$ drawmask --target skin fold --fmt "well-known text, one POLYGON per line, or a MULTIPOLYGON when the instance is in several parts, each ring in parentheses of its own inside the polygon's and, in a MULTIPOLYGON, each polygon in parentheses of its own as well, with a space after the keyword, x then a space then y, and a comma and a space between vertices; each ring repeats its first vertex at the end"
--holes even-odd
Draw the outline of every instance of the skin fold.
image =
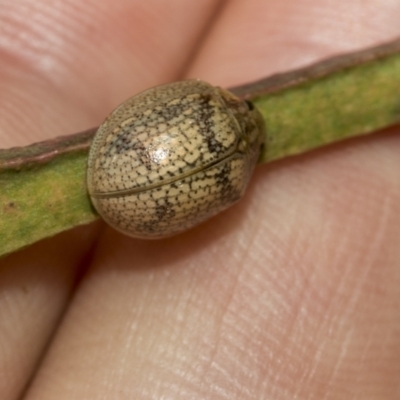
MULTIPOLYGON (((400 130, 394 129, 258 168, 245 198, 228 211, 189 232, 163 241, 143 241, 125 237, 100 223, 75 229, 34 245, 0 260, 0 396, 1 400, 126 399, 319 399, 400 399, 400 130)), ((63 0, 0 0, 0 148, 22 145, 98 125, 116 105, 132 95, 151 86, 183 78, 199 78, 219 86, 228 87, 301 66, 340 52, 356 50, 400 36, 400 3, 396 0, 299 0, 199 1, 63 0)))

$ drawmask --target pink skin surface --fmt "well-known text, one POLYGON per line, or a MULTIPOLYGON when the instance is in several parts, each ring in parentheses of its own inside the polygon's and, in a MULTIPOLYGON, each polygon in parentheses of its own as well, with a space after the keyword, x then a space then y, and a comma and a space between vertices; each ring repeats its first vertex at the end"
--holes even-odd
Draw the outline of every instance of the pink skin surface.
MULTIPOLYGON (((225 213, 187 233, 167 240, 149 242, 127 238, 100 223, 72 230, 0 260, 0 399, 11 400, 23 395, 23 400, 106 399, 230 399, 316 399, 400 399, 400 132, 393 130, 259 168, 244 200, 225 213)), ((0 0, 0 148, 21 145, 95 126, 121 101, 147 87, 181 78, 197 77, 221 86, 237 85, 276 72, 301 66, 339 52, 355 50, 400 36, 400 4, 398 0, 211 1, 51 0, 0 0)))

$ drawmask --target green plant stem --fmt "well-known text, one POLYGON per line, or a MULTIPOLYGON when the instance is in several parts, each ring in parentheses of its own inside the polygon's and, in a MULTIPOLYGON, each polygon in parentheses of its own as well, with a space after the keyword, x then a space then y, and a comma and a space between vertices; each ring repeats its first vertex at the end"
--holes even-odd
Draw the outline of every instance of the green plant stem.
POLYGON ((261 158, 261 163, 305 152, 344 139, 369 133, 397 124, 400 120, 400 39, 390 43, 373 48, 329 59, 305 68, 282 74, 278 74, 260 81, 232 89, 234 93, 240 97, 251 100, 262 113, 267 129, 267 146, 261 158))
MULTIPOLYGON (((400 123, 400 39, 390 43, 362 51, 330 59, 289 73, 281 74, 250 84, 230 89, 238 96, 252 101, 262 114, 265 122, 267 144, 260 161, 265 162, 301 153, 347 138, 368 133, 400 123)), ((85 177, 88 150, 96 128, 85 132, 48 141, 21 148, 0 150, 0 256, 75 226, 88 223, 98 218, 87 195, 85 177)))

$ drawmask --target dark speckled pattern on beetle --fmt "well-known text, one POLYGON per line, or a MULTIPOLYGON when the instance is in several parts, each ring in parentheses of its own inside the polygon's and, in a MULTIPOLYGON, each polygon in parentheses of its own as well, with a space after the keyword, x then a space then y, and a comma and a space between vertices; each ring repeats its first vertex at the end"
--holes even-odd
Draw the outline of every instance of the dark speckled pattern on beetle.
POLYGON ((158 238, 173 235, 192 227, 230 206, 241 197, 257 161, 264 136, 262 119, 257 110, 250 110, 247 104, 226 91, 197 80, 189 80, 152 88, 133 97, 118 107, 100 127, 93 141, 89 155, 88 172, 88 189, 93 203, 98 212, 111 226, 131 236, 145 238, 158 238))

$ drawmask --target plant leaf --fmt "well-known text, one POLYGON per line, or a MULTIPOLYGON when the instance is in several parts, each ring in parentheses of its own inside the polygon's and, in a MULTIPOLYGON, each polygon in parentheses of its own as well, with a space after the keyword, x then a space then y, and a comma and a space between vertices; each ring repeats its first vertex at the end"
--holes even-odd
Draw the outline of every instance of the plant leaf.
MULTIPOLYGON (((400 38, 390 43, 365 50, 334 58, 297 70, 231 89, 238 96, 252 101, 263 115, 266 127, 267 145, 259 161, 265 162, 305 152, 324 145, 355 136, 372 132, 400 122, 400 38)), ((21 148, 0 150, 0 256, 60 232, 96 220, 98 216, 92 207, 86 189, 86 167, 88 150, 96 128, 85 132, 63 137, 21 148)))

